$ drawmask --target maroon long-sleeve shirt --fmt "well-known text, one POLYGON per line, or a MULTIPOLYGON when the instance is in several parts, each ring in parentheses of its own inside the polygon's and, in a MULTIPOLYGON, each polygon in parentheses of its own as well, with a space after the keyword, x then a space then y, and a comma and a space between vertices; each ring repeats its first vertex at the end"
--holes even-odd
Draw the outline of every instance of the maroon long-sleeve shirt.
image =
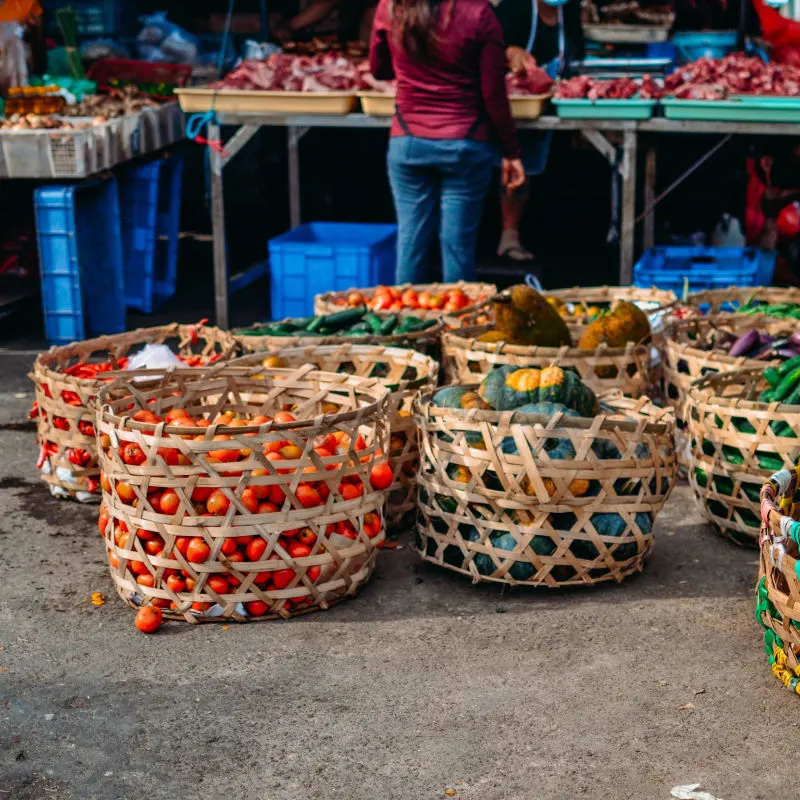
MULTIPOLYGON (((487 0, 445 0, 440 5, 438 35, 432 40, 429 59, 425 62, 408 55, 391 31, 390 0, 380 0, 375 16, 370 47, 370 65, 372 73, 379 79, 397 78, 397 107, 409 131, 415 136, 434 139, 472 138, 485 141, 495 134, 499 140, 505 158, 518 158, 520 153, 514 121, 510 109, 505 82, 506 63, 503 36, 494 12, 487 0)), ((392 125, 392 136, 406 133, 395 115, 392 125)))

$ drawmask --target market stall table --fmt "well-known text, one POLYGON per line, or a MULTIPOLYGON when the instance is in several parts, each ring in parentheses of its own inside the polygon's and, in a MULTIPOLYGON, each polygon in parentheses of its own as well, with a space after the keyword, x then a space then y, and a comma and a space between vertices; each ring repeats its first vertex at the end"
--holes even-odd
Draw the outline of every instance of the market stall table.
MULTIPOLYGON (((544 116, 534 120, 517 120, 518 129, 525 130, 579 131, 608 161, 621 182, 620 225, 620 258, 619 279, 621 284, 631 284, 635 247, 637 160, 640 134, 647 134, 644 170, 643 246, 652 247, 654 239, 654 216, 658 134, 717 134, 723 137, 708 153, 671 186, 670 191, 699 164, 712 155, 733 135, 800 135, 800 123, 734 122, 654 118, 646 120, 584 119, 564 119, 553 116, 544 116)), ((212 224, 214 244, 215 294, 216 324, 224 328, 229 326, 228 303, 229 294, 239 291, 267 272, 266 260, 234 276, 229 276, 224 216, 223 169, 262 126, 286 126, 289 171, 290 217, 292 228, 300 224, 299 162, 298 143, 311 127, 366 128, 386 129, 390 124, 391 117, 377 117, 356 113, 341 116, 225 113, 208 125, 209 152, 211 169, 212 224), (222 125, 238 127, 220 149, 222 125)))

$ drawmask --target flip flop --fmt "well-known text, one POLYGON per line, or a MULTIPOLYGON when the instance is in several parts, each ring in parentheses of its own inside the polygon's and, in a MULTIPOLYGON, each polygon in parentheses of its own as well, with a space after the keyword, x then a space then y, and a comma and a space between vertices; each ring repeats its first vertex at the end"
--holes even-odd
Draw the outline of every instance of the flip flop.
POLYGON ((532 262, 536 260, 534 254, 529 251, 520 245, 514 245, 498 253, 498 256, 510 262, 516 263, 523 262, 532 262))

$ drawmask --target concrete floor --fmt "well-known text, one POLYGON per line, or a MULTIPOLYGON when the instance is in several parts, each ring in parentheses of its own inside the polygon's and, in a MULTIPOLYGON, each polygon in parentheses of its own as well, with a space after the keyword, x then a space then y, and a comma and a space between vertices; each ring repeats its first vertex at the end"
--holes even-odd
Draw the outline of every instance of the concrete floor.
POLYGON ((283 623, 194 627, 173 622, 149 638, 134 629, 132 612, 114 595, 94 522, 97 509, 51 499, 35 470, 34 433, 13 427, 30 402, 23 360, 2 361, 0 449, 0 799, 125 800, 396 798, 457 798, 661 800, 678 784, 699 783, 718 798, 737 800, 793 796, 800 770, 792 756, 800 702, 770 675, 753 612, 756 554, 716 537, 701 524, 686 484, 678 487, 656 525, 657 544, 644 573, 621 585, 556 593, 471 586, 467 580, 420 563, 409 548, 382 552, 376 576, 360 596, 330 611, 283 623), (92 607, 90 593, 105 592, 105 606, 92 607))

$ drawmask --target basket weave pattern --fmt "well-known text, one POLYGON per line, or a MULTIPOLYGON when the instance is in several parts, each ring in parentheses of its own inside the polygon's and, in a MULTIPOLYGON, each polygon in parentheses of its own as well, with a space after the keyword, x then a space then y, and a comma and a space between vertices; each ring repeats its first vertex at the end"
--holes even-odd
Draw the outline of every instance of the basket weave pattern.
POLYGON ((638 397, 646 393, 650 382, 650 345, 630 343, 623 348, 610 348, 604 344, 592 351, 566 346, 558 348, 538 347, 481 342, 477 339, 489 327, 473 327, 442 334, 442 350, 445 375, 448 382, 466 384, 479 380, 497 367, 509 364, 514 366, 543 368, 552 365, 574 369, 584 383, 598 393, 616 390, 629 397, 638 397))
POLYGON ((798 558, 798 543, 800 539, 800 523, 793 519, 797 510, 797 494, 800 487, 800 474, 797 468, 774 473, 761 489, 760 575, 756 590, 756 617, 764 630, 764 645, 773 674, 794 692, 800 694, 800 577, 800 562, 798 558))
POLYGON ((175 352, 185 357, 194 356, 203 364, 230 355, 236 346, 230 334, 217 328, 200 325, 173 325, 141 329, 52 348, 38 357, 29 376, 34 383, 37 406, 37 436, 40 449, 39 463, 42 477, 55 496, 86 501, 99 501, 98 486, 99 468, 97 462, 94 425, 95 420, 94 397, 107 380, 78 378, 65 371, 77 363, 101 360, 114 363, 145 344, 169 344, 175 352))
POLYGON ((206 371, 179 370, 146 385, 119 381, 101 390, 97 433, 107 439, 100 458, 105 477, 103 504, 109 520, 104 532, 113 581, 127 604, 155 603, 167 608, 166 616, 194 622, 284 617, 324 608, 355 594, 370 576, 385 533, 381 518, 385 494, 370 487, 370 472, 377 460, 384 460, 389 437, 385 417, 386 390, 378 381, 316 371, 310 365, 297 369, 230 369, 226 365, 206 371), (242 420, 290 409, 297 421, 237 427, 213 423, 198 435, 198 429, 162 423, 155 425, 134 421, 127 415, 146 408, 161 416, 178 407, 213 421, 224 410, 234 410, 242 420), (219 489, 230 505, 215 516, 199 515, 194 503, 219 489), (173 489, 180 504, 172 516, 156 511, 147 498, 164 489, 173 489), (136 467, 120 458, 120 445, 135 443, 147 459, 136 467), (253 510, 246 505, 246 491, 267 493, 275 507, 253 510), (301 484, 314 486, 324 500, 311 508, 300 499, 301 484), (296 455, 276 462, 267 457, 267 450, 287 445, 297 448, 296 455), (207 556, 198 563, 189 559, 186 541, 208 545, 207 556), (340 446, 334 455, 319 455, 319 442, 339 436, 340 446), (187 584, 173 591, 168 581, 179 569, 187 584), (177 449, 180 463, 169 465, 162 454, 177 449), (345 499, 344 485, 362 487, 359 495, 345 499), (304 551, 293 550, 295 541, 307 544, 304 551))
POLYGON ((800 454, 800 406, 759 402, 756 397, 768 386, 761 376, 762 366, 726 373, 710 375, 693 385, 687 399, 686 412, 690 445, 690 461, 689 478, 703 516, 718 531, 738 544, 757 546, 760 523, 760 486, 779 466, 792 467, 800 454))
MULTIPOLYGON (((652 324, 654 312, 672 305, 677 302, 677 296, 670 290, 664 290, 656 288, 643 288, 631 286, 608 286, 586 287, 576 286, 568 289, 554 290, 545 292, 545 297, 553 297, 564 303, 579 304, 586 306, 599 306, 606 308, 619 301, 632 302, 641 302, 653 305, 653 311, 646 310, 651 319, 652 324)), ((588 324, 591 320, 591 316, 576 314, 564 318, 569 326, 588 324)))
POLYGON ((636 401, 616 395, 602 413, 593 419, 473 410, 465 411, 434 407, 427 396, 418 402, 417 415, 421 433, 421 450, 416 547, 423 559, 479 580, 553 587, 621 579, 643 568, 643 560, 653 543, 653 520, 667 498, 675 477, 671 411, 657 408, 645 398, 636 401))
POLYGON ((676 441, 679 463, 688 466, 688 453, 689 439, 684 421, 686 398, 692 382, 709 374, 733 371, 750 366, 767 366, 768 362, 742 357, 733 357, 724 352, 712 350, 714 344, 723 332, 740 335, 754 329, 777 336, 790 335, 797 327, 797 322, 777 320, 761 315, 747 315, 723 314, 710 317, 695 317, 673 322, 668 325, 663 349, 664 355, 664 400, 675 408, 676 422, 676 441))
MULTIPOLYGON (((296 367, 308 363, 323 371, 378 379, 391 393, 387 402, 386 413, 390 429, 389 453, 394 479, 388 495, 385 510, 387 526, 391 529, 407 528, 413 524, 413 513, 416 503, 416 476, 419 458, 418 431, 411 412, 413 400, 418 394, 431 391, 437 386, 439 367, 437 362, 425 355, 409 349, 371 345, 355 345, 345 342, 334 345, 287 348, 274 353, 283 366, 296 367)), ((261 360, 262 356, 257 354, 231 362, 231 366, 250 365, 261 360)))

